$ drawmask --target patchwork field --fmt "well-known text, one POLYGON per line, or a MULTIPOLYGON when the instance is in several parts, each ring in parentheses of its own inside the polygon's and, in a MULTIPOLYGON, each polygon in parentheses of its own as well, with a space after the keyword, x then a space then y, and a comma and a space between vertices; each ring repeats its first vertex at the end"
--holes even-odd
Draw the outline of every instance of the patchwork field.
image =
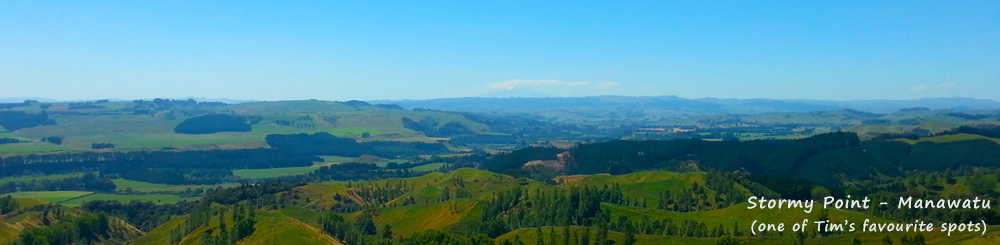
POLYGON ((233 173, 234 175, 242 178, 253 179, 262 179, 286 176, 306 174, 313 172, 317 169, 313 167, 289 167, 287 168, 256 169, 250 169, 234 170, 233 173))
POLYGON ((134 191, 145 192, 171 191, 174 192, 184 191, 189 188, 194 189, 200 188, 205 189, 214 189, 218 187, 227 188, 239 185, 235 183, 227 183, 215 185, 168 185, 121 179, 112 179, 116 186, 116 191, 124 191, 130 188, 134 191))
POLYGON ((9 182, 26 182, 30 181, 49 180, 54 180, 61 179, 69 177, 78 177, 84 175, 81 173, 74 174, 58 174, 54 175, 36 176, 28 176, 8 177, 0 178, 0 183, 9 182))
POLYGON ((31 199, 31 198, 43 200, 49 202, 56 203, 75 198, 92 194, 94 192, 80 191, 38 191, 34 192, 19 192, 4 194, 3 196, 9 195, 15 198, 22 198, 31 199))
POLYGON ((44 152, 61 151, 67 151, 78 150, 80 149, 67 146, 50 144, 51 143, 14 143, 10 144, 0 144, 0 153, 11 153, 15 152, 24 153, 44 152))
MULTIPOLYGON (((326 132, 336 136, 355 138, 360 141, 383 140, 426 142, 436 142, 440 138, 433 138, 404 127, 401 121, 405 117, 420 119, 429 118, 442 124, 452 122, 459 123, 476 133, 489 133, 490 128, 483 124, 471 121, 459 114, 439 111, 418 111, 391 109, 374 106, 352 106, 337 102, 312 100, 301 101, 255 102, 215 107, 179 108, 158 111, 149 115, 134 115, 127 110, 133 103, 128 101, 103 103, 104 108, 90 109, 68 109, 67 103, 55 103, 46 111, 51 112, 50 118, 56 121, 57 125, 41 126, 0 133, 0 137, 5 137, 36 141, 44 137, 56 135, 65 137, 61 146, 44 143, 24 143, 0 145, 0 153, 11 152, 23 153, 68 150, 89 151, 92 143, 112 143, 118 148, 143 148, 155 150, 168 147, 173 148, 210 149, 224 145, 240 148, 256 148, 268 134, 289 134, 326 132), (261 120, 251 126, 251 132, 225 132, 209 134, 176 134, 173 129, 184 120, 195 116, 214 113, 234 113, 240 115, 259 116, 261 120), (278 121, 293 122, 300 126, 284 125, 278 121), (367 138, 361 136, 367 134, 367 138)), ((37 106, 12 109, 32 113, 40 113, 37 106)))
POLYGON ((444 163, 433 163, 429 164, 423 165, 417 167, 409 168, 409 170, 418 172, 431 171, 435 171, 439 169, 446 164, 444 163))
POLYGON ((193 198, 181 197, 174 195, 151 194, 145 195, 126 195, 110 194, 98 193, 77 198, 61 202, 62 205, 73 207, 78 206, 86 202, 100 200, 113 200, 127 203, 132 201, 151 202, 158 204, 171 204, 183 201, 190 201, 199 199, 197 198, 193 198))

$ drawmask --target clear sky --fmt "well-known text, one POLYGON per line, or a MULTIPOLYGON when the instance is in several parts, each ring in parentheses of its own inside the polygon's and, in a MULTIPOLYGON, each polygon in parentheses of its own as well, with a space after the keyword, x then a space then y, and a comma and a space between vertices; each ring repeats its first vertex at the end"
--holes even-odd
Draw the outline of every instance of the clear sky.
POLYGON ((558 96, 613 95, 675 95, 688 98, 863 99, 908 99, 932 97, 969 97, 1000 100, 1000 1, 743 1, 724 3, 713 1, 596 1, 455 1, 451 2, 327 1, 8 1, 0 1, 0 97, 37 97, 66 100, 112 98, 124 99, 198 97, 267 100, 308 99, 340 100, 411 99, 476 96, 507 90, 530 90, 558 96))

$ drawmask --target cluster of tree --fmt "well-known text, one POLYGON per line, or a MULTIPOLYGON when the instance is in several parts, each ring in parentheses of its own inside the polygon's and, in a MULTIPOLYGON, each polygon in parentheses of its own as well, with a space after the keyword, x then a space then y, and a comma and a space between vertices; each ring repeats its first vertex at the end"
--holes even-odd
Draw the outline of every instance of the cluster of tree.
POLYGON ((209 194, 223 189, 220 185, 215 188, 208 187, 206 188, 199 187, 197 188, 193 188, 189 187, 184 190, 167 190, 145 191, 137 191, 130 187, 127 187, 123 190, 116 190, 114 194, 127 195, 145 195, 149 194, 168 195, 176 195, 182 197, 199 197, 205 194, 209 194))
MULTIPOLYGON (((351 213, 373 208, 369 205, 363 205, 353 200, 353 199, 342 196, 339 193, 334 195, 333 199, 337 202, 329 208, 329 212, 344 213, 351 213)), ((405 201, 404 204, 405 207, 405 201)))
MULTIPOLYGON (((892 179, 887 183, 881 183, 870 181, 857 181, 848 186, 830 190, 818 186, 813 188, 813 201, 826 196, 835 196, 842 197, 846 195, 869 197, 874 203, 883 202, 896 202, 899 198, 930 199, 970 199, 977 197, 982 200, 997 201, 994 191, 1000 172, 981 168, 964 168, 964 170, 954 170, 949 169, 943 172, 906 171, 905 176, 892 179), (966 186, 970 187, 970 192, 953 191, 946 191, 941 182, 951 185, 956 185, 959 178, 964 178, 966 186)), ((878 207, 867 209, 854 209, 852 210, 888 220, 903 222, 916 219, 937 223, 963 223, 972 220, 978 221, 983 220, 989 223, 1000 222, 1000 211, 992 209, 959 210, 926 208, 921 209, 878 207)))
POLYGON ((337 137, 325 132, 310 134, 294 134, 286 135, 276 134, 266 135, 265 140, 270 147, 289 152, 306 155, 330 155, 350 157, 358 157, 365 154, 378 155, 377 151, 372 146, 359 143, 355 139, 337 137))
POLYGON ((63 216, 58 223, 52 225, 37 227, 33 227, 25 229, 12 244, 19 245, 48 244, 91 244, 103 240, 112 238, 109 216, 103 213, 96 214, 85 214, 75 217, 63 216))
POLYGON ((956 169, 964 166, 981 167, 997 167, 996 159, 1000 159, 1000 144, 986 139, 948 142, 943 143, 923 142, 915 144, 905 156, 900 159, 899 164, 903 169, 912 170, 943 171, 948 168, 956 169))
MULTIPOLYGON (((637 141, 612 141, 580 145, 569 150, 570 154, 566 157, 564 174, 589 174, 604 173, 619 174, 652 169, 664 169, 676 171, 695 170, 745 171, 750 174, 792 177, 810 180, 815 183, 830 186, 839 186, 846 180, 868 179, 899 176, 899 169, 940 170, 961 165, 990 166, 1000 157, 1000 146, 994 142, 983 140, 961 141, 945 143, 921 143, 910 147, 900 142, 881 142, 861 144, 856 134, 837 132, 817 135, 808 138, 793 140, 720 141, 706 141, 693 139, 664 141, 655 140, 637 141)), ((497 155, 482 163, 482 168, 499 173, 517 174, 526 162, 537 160, 555 160, 561 149, 532 147, 497 155)))
POLYGON ((304 177, 317 181, 328 181, 333 180, 337 181, 360 180, 375 180, 391 178, 403 178, 414 177, 426 174, 426 172, 413 172, 408 169, 394 170, 389 170, 370 163, 358 163, 351 162, 321 167, 312 173, 305 176, 304 177))
POLYGON ((294 154, 274 149, 240 149, 232 150, 181 151, 177 152, 158 151, 152 152, 143 151, 129 152, 94 152, 15 156, 0 158, 0 176, 12 176, 38 174, 45 175, 89 171, 98 171, 105 175, 116 174, 123 174, 150 169, 176 169, 191 170, 184 173, 192 176, 193 170, 212 169, 216 170, 253 169, 310 166, 318 158, 294 154))
POLYGON ((332 155, 350 157, 358 157, 364 155, 372 155, 391 158, 435 154, 444 154, 452 152, 447 147, 440 143, 407 142, 387 141, 374 141, 359 143, 355 139, 339 137, 325 132, 310 134, 291 134, 287 135, 275 134, 266 136, 265 140, 271 147, 298 154, 309 155, 332 155))
POLYGON ((452 153, 444 144, 438 143, 410 142, 390 141, 369 141, 362 144, 372 147, 377 153, 379 155, 383 157, 398 158, 402 157, 423 155, 442 154, 452 153))
MULTIPOLYGON (((913 236, 909 236, 907 235, 902 237, 900 241, 902 245, 926 245, 925 238, 922 234, 917 234, 913 236)), ((883 239, 884 242, 887 239, 883 239)))
POLYGON ((1000 138, 1000 126, 985 124, 971 126, 967 125, 937 133, 931 135, 929 132, 915 131, 903 133, 886 133, 877 135, 868 141, 885 141, 899 139, 904 139, 917 140, 923 136, 938 136, 960 134, 960 133, 977 135, 995 138, 1000 138))
POLYGON ((283 120, 274 120, 273 123, 277 125, 281 125, 286 126, 300 128, 311 129, 315 128, 315 124, 310 124, 300 123, 283 120))
POLYGON ((20 103, 0 103, 0 109, 10 109, 20 107, 29 106, 33 104, 37 104, 40 102, 33 100, 26 100, 20 103))
POLYGON ((249 205, 258 205, 256 206, 275 204, 279 203, 275 194, 290 191, 296 187, 304 185, 304 183, 293 183, 274 182, 268 183, 244 184, 236 187, 219 190, 205 196, 200 201, 204 203, 218 203, 226 205, 231 205, 246 201, 249 205))
POLYGON ((462 135, 450 138, 448 142, 454 145, 474 146, 477 145, 522 145, 526 141, 516 135, 496 135, 476 134, 471 135, 462 135))
POLYGON ((19 206, 18 201, 11 196, 12 195, 8 195, 5 197, 0 197, 0 215, 4 215, 15 211, 18 210, 19 206))
POLYGON ((323 116, 322 119, 324 121, 331 124, 335 124, 340 117, 338 116, 323 116))
MULTIPOLYGON (((222 213, 218 210, 214 210, 208 205, 196 205, 192 211, 189 214, 188 218, 184 220, 183 224, 179 225, 170 231, 170 236, 169 240, 170 244, 178 244, 193 231, 209 224, 212 218, 222 213)), ((209 239, 204 241, 212 240, 210 236, 209 239)), ((206 232, 210 234, 213 232, 206 232)))
MULTIPOLYGON (((677 164, 689 161, 696 161, 700 169, 718 169, 724 171, 743 169, 753 174, 770 174, 790 176, 802 175, 803 167, 812 157, 824 152, 839 149, 857 147, 860 142, 856 134, 838 132, 816 135, 805 139, 791 140, 724 141, 720 142, 698 140, 648 141, 613 141, 580 145, 571 151, 572 160, 567 163, 568 172, 586 174, 607 172, 618 165, 631 171, 658 168, 678 168, 677 164)), ((836 164, 847 168, 849 163, 836 164)), ((870 169, 866 166, 858 168, 870 169)))
POLYGON ((91 145, 91 149, 106 149, 115 148, 115 145, 111 143, 92 143, 91 145))
POLYGON ((255 230, 256 218, 256 213, 255 208, 244 205, 235 205, 231 210, 224 208, 218 212, 217 218, 219 221, 219 234, 212 234, 215 232, 205 232, 201 239, 203 245, 227 245, 234 244, 253 234, 255 230), (226 216, 228 213, 231 217, 233 227, 228 229, 226 216))
POLYGON ((371 205, 381 205, 393 200, 414 189, 413 187, 408 185, 404 179, 400 181, 394 182, 388 181, 381 185, 370 182, 366 184, 352 184, 352 188, 348 192, 359 197, 365 202, 371 205))
POLYGON ((455 122, 451 122, 442 124, 435 119, 430 117, 426 117, 416 121, 410 118, 405 117, 401 119, 401 121, 404 127, 411 130, 423 133, 427 136, 432 137, 450 137, 462 135, 470 135, 475 133, 462 124, 455 122))
POLYGON ((47 136, 41 138, 41 142, 47 142, 58 145, 61 145, 64 139, 64 137, 62 136, 47 136))
POLYGON ((449 245, 495 245, 495 240, 482 234, 474 236, 465 236, 452 234, 444 231, 436 230, 428 230, 421 232, 417 232, 406 238, 401 239, 398 244, 401 245, 422 245, 426 244, 449 245))
POLYGON ((28 113, 21 111, 0 111, 0 126, 9 131, 15 131, 21 129, 49 125, 56 125, 55 120, 49 118, 47 113, 44 110, 37 114, 28 113))
POLYGON ((907 133, 883 133, 874 135, 869 141, 889 141, 899 139, 903 139, 918 140, 921 136, 911 132, 907 133))
POLYGON ((600 206, 602 202, 621 204, 625 202, 622 193, 613 187, 598 188, 584 187, 572 187, 569 192, 557 190, 553 193, 543 193, 536 189, 533 199, 525 189, 517 188, 513 190, 496 193, 496 197, 484 204, 481 224, 475 230, 493 238, 519 228, 543 226, 553 226, 574 225, 589 226, 600 222, 595 220, 601 210, 600 206))
MULTIPOLYGON (((218 102, 198 102, 193 99, 183 100, 164 99, 156 98, 151 101, 139 100, 132 101, 132 106, 133 110, 154 111, 181 108, 190 108, 213 107, 219 107, 226 106, 226 103, 218 102)), ((135 113, 138 114, 149 114, 147 113, 135 113)))
MULTIPOLYGON (((706 176, 706 183, 712 188, 718 191, 728 189, 725 187, 715 187, 724 184, 723 182, 719 182, 711 179, 726 178, 745 188, 751 193, 756 196, 771 199, 781 198, 782 195, 766 186, 760 183, 747 179, 751 176, 748 173, 740 171, 729 172, 711 171, 706 176)), ((744 199, 739 197, 731 197, 730 199, 735 200, 744 199)), ((725 193, 730 191, 720 191, 725 193)), ((730 196, 728 193, 724 195, 730 196)))
POLYGON ((994 115, 985 114, 981 114, 955 113, 947 113, 943 115, 945 115, 953 117, 956 117, 968 120, 979 120, 989 118, 993 116, 994 115))
POLYGON ((712 200, 708 197, 706 188, 694 183, 691 189, 686 188, 681 191, 675 193, 667 190, 662 193, 656 207, 660 209, 678 212, 688 212, 708 210, 724 207, 730 205, 726 201, 739 203, 746 199, 725 200, 717 195, 722 194, 717 192, 716 197, 712 200))
POLYGON ((91 213, 106 213, 111 216, 124 220, 143 231, 148 232, 170 220, 172 216, 190 214, 196 206, 197 202, 181 202, 174 204, 157 205, 156 203, 135 201, 124 203, 114 200, 97 200, 84 203, 78 208, 91 213))
POLYGON ((424 165, 438 163, 445 163, 443 170, 452 170, 462 168, 475 168, 478 164, 480 162, 484 161, 490 157, 490 155, 480 150, 481 151, 474 151, 466 155, 443 157, 436 155, 426 158, 417 157, 416 160, 406 163, 388 162, 385 167, 387 169, 407 169, 424 165))
MULTIPOLYGON (((669 219, 652 221, 646 217, 640 220, 630 220, 623 216, 613 220, 610 211, 601 209, 601 203, 638 206, 645 205, 646 201, 625 198, 615 185, 603 188, 577 187, 570 188, 569 193, 558 190, 552 193, 544 193, 536 189, 533 194, 519 189, 497 193, 495 198, 484 205, 482 219, 482 223, 476 225, 473 231, 493 238, 520 228, 552 226, 566 226, 566 237, 570 226, 583 226, 589 232, 590 227, 596 227, 599 234, 611 230, 633 235, 637 234, 696 237, 719 237, 727 235, 738 236, 744 235, 738 223, 731 229, 721 227, 710 227, 705 224, 688 220, 673 220, 669 219)), ((597 240, 607 241, 606 237, 597 240)), ((564 237, 565 240, 577 240, 564 237)))
POLYGON ((72 190, 81 191, 91 191, 109 193, 114 192, 117 187, 110 179, 104 176, 90 172, 88 172, 80 176, 73 176, 60 179, 46 179, 22 181, 11 181, 0 183, 0 193, 10 193, 20 191, 68 191, 72 190))
POLYGON ((367 102, 363 101, 355 100, 349 100, 351 101, 337 102, 338 103, 348 106, 358 108, 365 106, 371 106, 371 104, 367 102))
MULTIPOLYGON (((763 192, 768 192, 765 189, 772 191, 782 198, 797 200, 807 200, 811 198, 811 191, 816 185, 808 181, 799 178, 773 175, 750 175, 745 177, 748 180, 740 183, 746 187, 753 186, 752 183, 760 185, 760 187, 754 188, 763 192)), ((773 196, 768 196, 768 198, 776 198, 773 196)))
POLYGON ((249 118, 242 116, 236 116, 224 114, 208 114, 210 115, 205 115, 186 119, 179 124, 174 128, 174 132, 180 134, 209 134, 221 132, 247 132, 251 131, 251 125, 247 122, 249 118))
POLYGON ((512 169, 519 169, 524 166, 525 163, 535 160, 557 160, 557 154, 566 151, 553 147, 530 147, 507 153, 500 153, 485 161, 481 164, 483 169, 498 173, 503 173, 507 170, 512 169))
POLYGON ((68 103, 68 109, 72 110, 85 109, 102 109, 107 107, 100 105, 99 104, 107 103, 110 101, 106 100, 99 100, 97 101, 73 102, 68 103))
POLYGON ((173 185, 203 185, 216 184, 224 182, 236 181, 237 177, 233 175, 233 171, 226 169, 189 169, 167 168, 148 168, 144 169, 137 169, 119 174, 121 178, 132 180, 138 180, 146 182, 173 185))
POLYGON ((0 144, 4 144, 19 143, 24 141, 18 140, 20 139, 10 138, 0 138, 0 144))
POLYGON ((328 212, 318 220, 322 231, 327 234, 347 244, 358 245, 393 245, 391 227, 387 225, 382 227, 380 231, 374 222, 373 217, 370 213, 364 213, 358 216, 353 222, 341 215, 334 212, 328 212))

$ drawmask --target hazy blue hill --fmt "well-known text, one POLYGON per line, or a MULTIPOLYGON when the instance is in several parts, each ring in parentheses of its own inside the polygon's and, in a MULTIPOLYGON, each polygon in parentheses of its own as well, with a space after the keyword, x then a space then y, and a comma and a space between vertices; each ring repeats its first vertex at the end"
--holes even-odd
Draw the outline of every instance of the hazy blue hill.
POLYGON ((375 101, 371 103, 381 103, 396 104, 406 108, 422 108, 444 110, 475 111, 490 111, 516 109, 521 110, 533 109, 576 108, 625 108, 637 110, 673 109, 692 114, 748 114, 778 112, 804 112, 847 109, 878 113, 890 113, 904 108, 925 107, 932 110, 951 109, 960 111, 981 110, 994 110, 1000 108, 1000 102, 992 100, 965 98, 936 98, 912 100, 861 100, 839 101, 809 100, 745 99, 724 99, 712 98, 690 99, 673 96, 603 96, 528 98, 512 96, 495 96, 503 98, 474 97, 433 99, 425 100, 375 101))

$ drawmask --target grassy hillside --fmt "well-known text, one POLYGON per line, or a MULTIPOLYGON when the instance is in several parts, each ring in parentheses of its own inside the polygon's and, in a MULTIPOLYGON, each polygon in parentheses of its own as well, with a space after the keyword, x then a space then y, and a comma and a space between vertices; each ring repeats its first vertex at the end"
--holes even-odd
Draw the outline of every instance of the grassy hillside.
POLYGON ((402 207, 381 209, 376 212, 375 219, 376 223, 381 224, 389 224, 393 227, 395 237, 407 236, 415 232, 433 229, 443 230, 447 230, 452 226, 461 222, 479 218, 481 211, 475 208, 479 200, 465 199, 425 204, 419 204, 406 206, 402 207))
POLYGON ((341 245, 342 243, 327 235, 317 228, 290 217, 278 213, 268 212, 258 213, 258 222, 255 226, 256 230, 252 235, 237 243, 241 245, 286 244, 320 244, 341 245))
MULTIPOLYGON (((333 197, 337 195, 361 203, 360 197, 353 195, 351 190, 359 185, 374 185, 381 186, 403 182, 415 188, 371 212, 377 224, 390 224, 395 232, 396 237, 405 236, 414 232, 436 229, 462 233, 479 220, 484 202, 492 199, 496 193, 513 190, 519 188, 533 194, 536 189, 548 194, 558 188, 565 189, 581 186, 598 186, 618 184, 627 198, 656 200, 663 191, 670 190, 678 193, 685 188, 690 188, 694 182, 704 186, 703 173, 676 173, 664 171, 649 171, 616 176, 602 175, 579 176, 558 186, 554 186, 525 179, 514 179, 508 176, 474 169, 460 169, 447 174, 431 173, 421 177, 354 183, 352 188, 348 188, 348 183, 341 182, 312 184, 296 188, 295 194, 298 198, 295 203, 304 207, 324 209, 338 203, 333 197), (458 188, 470 192, 471 198, 456 198, 446 201, 440 201, 446 188, 454 194, 458 188), (411 197, 416 200, 418 204, 403 206, 401 201, 411 197)), ((608 205, 604 207, 613 210, 615 215, 622 215, 638 218, 646 214, 636 211, 645 209, 608 205)), ((725 220, 726 226, 731 226, 735 219, 725 220)), ((705 187, 707 195, 714 196, 714 192, 705 187)), ((358 212, 348 216, 354 218, 362 213, 358 212)), ((661 211, 665 213, 678 214, 673 212, 661 211)), ((729 210, 739 210, 731 206, 729 210)), ((689 212, 682 215, 695 215, 689 212)))
POLYGON ((924 142, 943 143, 959 141, 963 141, 980 139, 984 139, 996 142, 1000 145, 1000 139, 987 137, 979 135, 970 134, 962 133, 958 133, 960 134, 944 135, 931 137, 927 137, 921 138, 917 140, 905 139, 895 139, 898 141, 913 144, 924 142))
MULTIPOLYGON (((76 217, 85 214, 85 212, 77 209, 61 206, 50 206, 47 210, 53 210, 58 209, 60 217, 54 211, 46 212, 34 210, 35 211, 25 211, 25 208, 35 206, 49 204, 47 202, 36 199, 19 200, 20 211, 8 214, 0 219, 0 244, 16 240, 22 231, 35 227, 42 227, 57 224, 67 217, 76 217)), ((109 221, 110 231, 109 237, 99 239, 96 243, 101 244, 119 244, 143 236, 143 232, 131 225, 117 218, 110 217, 109 221)))
MULTIPOLYGON (((456 170, 448 174, 432 173, 419 177, 400 179, 391 179, 369 182, 354 182, 351 189, 346 182, 323 183, 312 184, 296 188, 295 194, 298 198, 296 203, 305 207, 324 209, 338 203, 334 198, 336 194, 359 203, 365 202, 357 195, 351 194, 351 190, 359 185, 376 185, 380 186, 405 182, 414 189, 386 203, 384 207, 375 209, 375 223, 392 225, 395 236, 406 236, 412 232, 433 229, 451 230, 458 231, 467 228, 466 224, 476 221, 481 216, 480 203, 491 199, 495 193, 519 188, 532 191, 536 189, 550 191, 558 187, 528 180, 516 180, 508 176, 480 170, 464 168, 456 170), (446 201, 440 201, 443 192, 447 187, 453 194, 459 188, 468 191, 473 198, 456 198, 446 201), (418 204, 403 206, 401 201, 411 197, 416 200, 418 204)), ((348 217, 356 217, 361 213, 354 213, 348 217)))
MULTIPOLYGON (((278 211, 270 211, 266 212, 257 212, 256 218, 257 222, 254 226, 255 231, 252 235, 241 240, 237 244, 253 245, 274 244, 324 244, 341 245, 339 241, 325 234, 316 227, 285 215, 278 211)), ((132 242, 133 245, 160 244, 169 244, 170 231, 184 223, 184 218, 176 218, 152 231, 145 236, 132 242)), ((207 225, 200 227, 184 237, 180 244, 202 244, 201 238, 206 232, 218 235, 220 228, 219 219, 212 219, 207 225)), ((232 217, 227 217, 226 222, 227 227, 233 227, 232 217)))
MULTIPOLYGON (((665 171, 645 171, 613 176, 609 175, 600 175, 578 176, 575 178, 569 178, 559 186, 566 187, 581 186, 595 186, 600 187, 618 184, 626 197, 638 200, 645 199, 653 205, 652 201, 657 200, 663 192, 668 190, 675 193, 682 192, 685 188, 690 189, 696 183, 701 186, 705 186, 704 178, 705 172, 676 173, 665 171)), ((706 192, 710 199, 714 199, 716 192, 709 189, 706 192)))
POLYGON ((177 216, 179 217, 174 217, 169 221, 145 234, 145 235, 135 240, 129 242, 129 244, 134 245, 145 245, 170 244, 170 232, 184 224, 184 223, 187 218, 186 216, 177 216))

